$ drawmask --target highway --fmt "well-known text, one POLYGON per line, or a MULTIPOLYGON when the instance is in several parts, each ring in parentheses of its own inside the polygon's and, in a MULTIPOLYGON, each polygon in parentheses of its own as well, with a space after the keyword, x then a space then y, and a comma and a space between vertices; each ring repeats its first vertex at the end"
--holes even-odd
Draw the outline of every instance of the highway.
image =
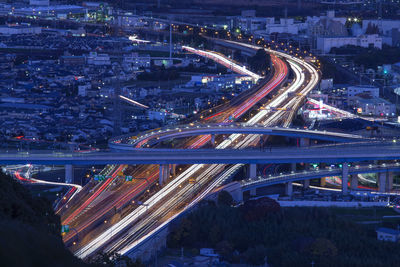
POLYGON ((208 51, 200 50, 187 46, 182 46, 182 49, 208 58, 230 69, 235 72, 243 75, 250 76, 256 83, 259 79, 263 78, 259 75, 254 73, 249 70, 244 66, 239 65, 221 54, 213 51, 208 51))
POLYGON ((242 163, 246 164, 267 162, 272 163, 307 162, 321 162, 321 152, 324 156, 324 162, 351 162, 367 160, 392 160, 399 159, 400 155, 400 144, 397 142, 379 142, 362 144, 358 142, 353 144, 344 145, 297 147, 272 147, 271 152, 269 147, 262 151, 258 149, 221 149, 217 147, 216 149, 198 149, 194 150, 184 149, 165 149, 152 151, 148 149, 138 152, 99 153, 83 156, 69 155, 61 156, 56 158, 52 155, 34 154, 30 154, 29 158, 17 156, 9 156, 0 159, 1 164, 14 164, 29 162, 33 164, 48 164, 61 165, 70 164, 77 165, 125 164, 129 165, 142 164, 210 164, 214 163, 219 164, 229 164, 242 163))
MULTIPOLYGON (((210 134, 194 138, 188 143, 181 146, 182 150, 161 151, 142 151, 138 153, 103 154, 99 153, 88 155, 59 155, 56 159, 59 163, 63 161, 75 164, 85 163, 132 164, 209 163, 215 163, 236 164, 232 166, 213 164, 209 165, 197 164, 185 169, 173 180, 150 197, 146 202, 102 232, 98 236, 87 242, 75 251, 76 255, 85 258, 101 248, 107 247, 106 251, 126 252, 155 229, 180 213, 179 205, 189 201, 189 206, 194 204, 193 197, 198 193, 196 200, 200 200, 204 193, 210 190, 233 174, 242 167, 242 163, 271 162, 270 158, 275 158, 277 154, 282 153, 282 158, 293 152, 275 148, 269 153, 242 149, 259 142, 260 135, 254 133, 244 136, 235 132, 216 146, 217 150, 205 150, 199 149, 188 151, 184 150, 203 147, 211 139, 210 134), (193 186, 186 182, 191 177, 196 177, 196 186, 205 190, 193 190, 193 186), (137 225, 137 218, 141 219, 137 225), (143 217, 148 212, 147 216, 143 217)), ((118 194, 111 194, 110 190, 115 190, 116 179, 112 178, 100 183, 91 191, 91 195, 83 197, 81 202, 76 205, 77 209, 70 208, 78 212, 71 212, 63 217, 67 223, 79 218, 79 222, 74 222, 78 228, 75 232, 81 232, 93 223, 101 219, 114 207, 122 207, 128 202, 156 181, 158 176, 158 168, 138 166, 136 171, 128 171, 142 177, 131 183, 126 183, 117 187, 118 194), (91 207, 88 213, 86 207, 91 207)), ((259 124, 269 126, 281 123, 286 126, 290 125, 294 113, 286 110, 295 110, 300 104, 305 95, 316 86, 319 80, 319 73, 310 64, 287 55, 283 54, 295 75, 295 78, 290 85, 284 88, 267 103, 247 122, 248 126, 259 124), (271 110, 277 107, 281 108, 276 113, 271 110), (294 97, 289 97, 290 92, 297 93, 294 97)), ((282 71, 275 71, 274 75, 268 83, 256 92, 252 92, 248 99, 233 107, 222 109, 221 115, 212 117, 212 122, 229 122, 240 117, 282 83, 286 75, 282 75, 282 71)), ((285 65, 277 57, 273 61, 276 69, 282 69, 287 72, 285 65)), ((108 166, 105 170, 118 176, 118 166, 108 166)), ((302 148, 296 160, 304 160, 302 154, 306 148, 302 148)), ((35 156, 29 154, 30 161, 35 156)), ((43 159, 47 156, 41 155, 43 159)))
MULTIPOLYGON (((100 208, 96 211, 90 203, 102 198, 103 193, 95 195, 94 199, 90 199, 78 205, 83 206, 90 207, 93 212, 87 212, 84 208, 78 207, 79 211, 85 211, 84 218, 85 222, 82 222, 82 217, 79 213, 79 222, 74 222, 77 226, 77 231, 79 232, 89 227, 93 223, 106 215, 116 207, 119 208, 123 208, 130 200, 138 195, 151 185, 155 183, 158 179, 158 167, 152 166, 148 168, 138 167, 143 170, 132 172, 141 177, 147 177, 144 179, 135 179, 134 183, 129 185, 121 185, 118 194, 112 194, 117 197, 109 196, 105 196, 103 201, 97 201, 98 205, 100 208), (92 216, 86 216, 86 214, 91 215, 92 216)), ((236 107, 231 107, 227 108, 223 115, 217 119, 228 122, 233 118, 234 119, 241 117, 244 113, 280 84, 285 79, 287 72, 286 64, 282 60, 275 58, 273 60, 274 64, 279 71, 276 71, 271 80, 261 87, 254 93, 248 94, 247 100, 236 103, 236 107)), ((201 147, 209 141, 210 136, 204 136, 202 137, 196 138, 187 145, 186 146, 190 148, 194 148, 201 147)), ((66 241, 71 240, 73 233, 65 237, 66 241)), ((78 214, 74 213, 72 217, 76 217, 78 214)), ((105 192, 103 188, 99 192, 105 192)), ((109 160, 107 163, 111 163, 109 160)))
POLYGON ((8 164, 29 162, 33 164, 48 164, 61 165, 70 164, 77 165, 108 164, 127 164, 131 165, 140 164, 209 164, 215 163, 220 164, 227 164, 242 163, 246 164, 267 162, 272 163, 307 162, 352 162, 366 160, 392 160, 399 159, 400 155, 400 144, 397 142, 376 142, 362 144, 359 142, 346 145, 317 146, 303 147, 278 147, 266 148, 264 152, 257 149, 221 149, 217 147, 216 149, 198 149, 194 150, 184 149, 163 149, 152 151, 151 149, 135 152, 105 153, 98 153, 90 155, 80 156, 69 154, 55 158, 51 154, 47 156, 42 154, 31 154, 29 158, 17 156, 8 156, 4 159, 0 159, 1 164, 10 163, 8 164), (321 152, 324 156, 324 160, 321 159, 321 152))
MULTIPOLYGON (((217 165, 205 166, 201 165, 193 165, 159 191, 146 202, 146 208, 142 207, 138 207, 135 212, 124 218, 93 240, 83 248, 78 250, 75 254, 81 257, 86 257, 98 249, 109 240, 116 237, 125 228, 130 225, 150 207, 156 208, 156 203, 160 203, 162 199, 168 199, 174 203, 173 205, 160 205, 154 214, 158 214, 157 219, 151 218, 153 216, 146 216, 144 220, 145 229, 148 230, 162 218, 169 213, 171 206, 176 207, 185 199, 189 199, 185 196, 188 191, 193 190, 193 186, 181 184, 190 177, 195 175, 200 170, 202 170, 201 175, 197 176, 196 183, 206 184, 210 181, 217 181, 222 175, 222 179, 231 174, 242 166, 237 165, 231 166, 225 166, 217 165), (166 197, 174 192, 170 198, 166 197), (175 192, 180 187, 179 193, 175 192), (217 175, 222 172, 220 176, 217 175)), ((312 82, 302 86, 306 79, 299 66, 294 62, 289 62, 296 72, 296 81, 290 86, 286 88, 285 92, 296 91, 302 88, 301 92, 306 93, 316 85, 319 79, 319 74, 313 68, 309 78, 312 82)), ((125 232, 124 237, 119 237, 115 244, 108 246, 108 251, 115 251, 123 253, 130 250, 129 249, 137 242, 130 237, 144 227, 135 228, 125 232)), ((234 134, 222 142, 216 148, 220 150, 226 148, 232 145, 237 148, 245 147, 259 139, 259 135, 250 135, 244 138, 239 134, 234 134)), ((248 123, 252 124, 261 121, 266 124, 270 124, 283 120, 284 112, 277 112, 270 116, 271 110, 265 109, 258 112, 248 123)), ((282 105, 287 107, 297 104, 298 97, 292 98, 292 101, 287 101, 289 94, 280 94, 267 104, 275 106, 282 105)), ((207 186, 206 190, 212 188, 207 186)), ((146 236, 143 232, 142 237, 146 236)))
POLYGON ((18 165, 2 167, 4 172, 8 172, 14 176, 18 180, 24 183, 34 184, 45 185, 59 186, 68 187, 69 189, 61 198, 55 205, 56 212, 59 208, 59 206, 64 204, 71 200, 74 196, 82 190, 82 186, 77 184, 63 183, 59 182, 55 182, 38 179, 32 178, 32 174, 33 164, 27 164, 23 165, 18 165))
POLYGON ((320 109, 325 109, 335 114, 340 118, 360 118, 360 117, 347 111, 334 107, 313 99, 308 99, 308 103, 320 109))
POLYGON ((129 135, 124 139, 120 137, 110 140, 110 147, 114 149, 125 150, 133 150, 140 151, 148 145, 152 146, 162 141, 192 136, 209 134, 213 135, 228 134, 258 134, 265 135, 282 136, 298 138, 308 138, 318 140, 337 142, 346 142, 359 140, 364 142, 367 138, 357 135, 334 132, 324 131, 297 129, 293 129, 278 127, 270 127, 260 124, 239 123, 219 124, 193 124, 181 125, 177 127, 168 127, 136 136, 133 140, 131 135, 129 135))
MULTIPOLYGON (((316 85, 319 80, 319 73, 310 66, 310 77, 309 78, 311 82, 304 86, 303 85, 306 79, 304 73, 296 63, 289 61, 290 66, 295 73, 295 79, 289 87, 285 88, 286 89, 271 100, 268 104, 247 122, 250 125, 255 124, 260 122, 265 125, 275 124, 282 120, 285 114, 283 110, 277 112, 271 115, 271 111, 270 107, 277 107, 283 104, 283 108, 287 109, 291 106, 296 107, 300 98, 296 97, 292 98, 291 101, 287 101, 290 92, 299 92, 299 88, 301 94, 307 94, 316 85)), ((220 149, 226 149, 229 145, 233 144, 235 148, 242 148, 258 141, 259 136, 255 135, 249 135, 240 140, 241 135, 235 134, 222 142, 217 148, 220 149)), ((206 189, 210 191, 218 184, 221 184, 224 180, 229 178, 234 173, 242 167, 242 164, 236 164, 232 166, 223 166, 225 169, 223 173, 215 178, 216 184, 213 184, 206 189)), ((137 245, 141 240, 145 240, 146 236, 144 236, 140 239, 135 241, 128 245, 120 246, 120 250, 113 247, 113 251, 117 251, 121 253, 127 253, 137 245)), ((289 125, 288 120, 291 120, 291 116, 284 121, 284 125, 289 125)), ((186 209, 198 201, 197 199, 191 203, 186 209)), ((165 223, 172 219, 170 217, 165 223)), ((186 190, 190 190, 190 185, 186 190)), ((157 231, 157 227, 154 231, 153 232, 157 231)), ((159 227, 162 227, 162 223, 159 227)))
MULTIPOLYGON (((278 58, 274 58, 273 63, 276 70, 270 81, 261 86, 255 91, 251 92, 251 94, 245 93, 248 97, 242 101, 237 101, 234 108, 230 107, 225 110, 222 116, 215 117, 212 121, 228 122, 234 119, 240 118, 241 116, 273 90, 284 80, 287 74, 287 68, 283 61, 278 58)), ((178 181, 178 184, 188 179, 192 175, 200 171, 203 166, 195 165, 190 167, 170 183, 165 186, 159 191, 166 191, 166 186, 167 188, 170 184, 175 191, 176 187, 174 181, 178 181)), ((212 138, 208 135, 205 135, 190 141, 186 148, 197 148, 202 146, 208 142, 212 138)), ((81 250, 77 252, 77 255, 87 256, 84 254, 90 253, 95 250, 89 243, 85 252, 86 253, 80 253, 81 250)), ((149 173, 151 180, 157 180, 158 176, 158 167, 153 174, 149 173)), ((221 170, 218 170, 214 175, 218 174, 221 170)), ((134 195, 132 197, 128 197, 130 200, 134 195)))
MULTIPOLYGON (((314 170, 306 170, 297 172, 293 171, 289 173, 283 173, 277 176, 261 177, 250 179, 243 180, 240 182, 243 190, 244 191, 266 186, 291 182, 299 181, 307 179, 324 178, 322 177, 342 176, 342 168, 336 167, 334 168, 330 167, 314 170)), ((348 170, 349 175, 357 174, 372 173, 380 173, 395 172, 400 170, 400 162, 398 162, 391 164, 375 165, 371 164, 367 165, 362 165, 350 166, 348 170)))

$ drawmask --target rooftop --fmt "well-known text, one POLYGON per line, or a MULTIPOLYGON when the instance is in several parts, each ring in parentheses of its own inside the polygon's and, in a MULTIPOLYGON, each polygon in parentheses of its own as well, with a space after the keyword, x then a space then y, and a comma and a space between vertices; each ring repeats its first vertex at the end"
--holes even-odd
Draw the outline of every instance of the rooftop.
POLYGON ((381 232, 392 235, 400 235, 400 231, 398 230, 393 229, 384 227, 380 227, 382 228, 379 228, 375 231, 377 232, 381 232))

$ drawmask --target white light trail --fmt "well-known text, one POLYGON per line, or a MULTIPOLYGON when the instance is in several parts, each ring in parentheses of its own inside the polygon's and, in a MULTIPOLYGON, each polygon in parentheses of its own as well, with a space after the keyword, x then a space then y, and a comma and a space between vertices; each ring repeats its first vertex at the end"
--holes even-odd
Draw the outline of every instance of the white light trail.
MULTIPOLYGON (((143 215, 150 208, 161 201, 179 186, 206 165, 202 164, 197 164, 190 167, 145 202, 144 205, 140 206, 131 213, 112 226, 75 253, 78 257, 83 258, 88 256, 104 245, 117 234, 121 231, 125 230, 129 225, 143 215)), ((296 78, 292 85, 287 88, 286 93, 277 97, 268 104, 270 107, 279 105, 288 97, 287 92, 298 91, 302 83, 304 83, 305 75, 302 70, 301 66, 305 67, 311 76, 310 81, 301 91, 302 95, 305 95, 315 87, 319 80, 319 73, 312 67, 304 61, 280 52, 269 50, 267 51, 278 55, 287 59, 292 68, 295 73, 296 78)), ((241 164, 235 164, 226 171, 214 182, 205 191, 210 191, 219 183, 225 179, 228 173, 231 175, 243 165, 241 164)), ((223 149, 229 146, 241 136, 240 134, 233 134, 216 147, 219 149, 223 149)), ((136 241, 126 246, 117 252, 123 254, 127 252, 142 241, 153 232, 163 226, 161 225, 150 233, 136 241)), ((272 111, 267 110, 261 110, 247 123, 252 124, 259 122, 272 111)), ((221 165, 215 164, 210 164, 207 168, 198 178, 211 175, 216 175, 215 170, 221 168, 221 165)), ((283 112, 276 112, 268 119, 263 123, 267 125, 282 118, 283 112)), ((237 148, 250 143, 254 141, 257 135, 250 135, 235 146, 237 148)), ((218 55, 202 51, 204 55, 215 59, 226 61, 226 59, 218 55)), ((129 232, 118 240, 118 244, 123 244, 129 237, 133 233, 129 232)), ((284 106, 286 107, 296 104, 297 98, 295 97, 284 106)), ((239 66, 235 67, 236 71, 245 73, 246 70, 239 66)), ((177 214, 168 219, 163 225, 173 219, 177 214)), ((189 51, 195 49, 186 47, 184 48, 189 51)), ((187 185, 182 191, 187 191, 187 185)), ((260 47, 250 46, 257 49, 260 47)), ((229 63, 230 66, 235 63, 229 63)))
POLYGON ((138 102, 128 98, 124 96, 120 95, 119 97, 129 103, 133 104, 142 108, 146 108, 145 109, 149 108, 149 107, 138 102))

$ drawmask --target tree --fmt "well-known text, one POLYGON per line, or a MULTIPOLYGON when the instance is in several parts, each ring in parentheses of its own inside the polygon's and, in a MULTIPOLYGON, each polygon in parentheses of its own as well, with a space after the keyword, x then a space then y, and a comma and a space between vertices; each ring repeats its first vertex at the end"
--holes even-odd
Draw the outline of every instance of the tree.
POLYGON ((246 201, 245 203, 242 207, 242 211, 244 215, 244 218, 248 221, 255 221, 259 220, 264 217, 269 213, 275 213, 280 211, 280 207, 279 203, 272 199, 267 197, 264 197, 259 199, 246 201))
POLYGON ((266 73, 271 64, 271 59, 269 54, 263 49, 259 49, 254 56, 249 58, 248 62, 250 66, 250 70, 251 69, 256 72, 261 73, 266 73))
POLYGON ((233 250, 233 246, 229 241, 225 240, 224 240, 220 242, 216 245, 216 248, 218 252, 222 257, 227 258, 232 254, 233 250))
POLYGON ((97 266, 115 266, 136 267, 144 267, 145 265, 138 259, 133 260, 127 256, 121 255, 117 253, 99 253, 90 258, 89 261, 90 263, 97 266))
POLYGON ((0 251, 1 265, 10 267, 17 266, 88 266, 80 260, 74 257, 72 253, 65 248, 61 238, 61 228, 59 216, 54 213, 51 203, 47 199, 40 197, 32 196, 28 189, 11 178, 11 177, 0 172, 0 251))
POLYGON ((240 62, 241 61, 243 61, 243 57, 241 51, 242 50, 237 49, 239 50, 235 50, 233 54, 234 61, 235 60, 240 62))
POLYGON ((267 255, 267 251, 266 247, 262 245, 257 245, 259 246, 249 248, 245 253, 245 257, 247 262, 253 265, 260 265, 265 263, 265 260, 267 255))
POLYGON ((337 255, 337 249, 333 242, 325 238, 319 238, 312 242, 309 248, 309 251, 311 255, 319 257, 333 257, 337 255))
POLYGON ((367 26, 366 33, 367 34, 379 34, 379 29, 377 25, 375 24, 371 24, 371 22, 369 22, 367 26))
POLYGON ((224 190, 218 194, 218 201, 217 199, 218 205, 223 206, 232 206, 233 202, 233 199, 230 193, 224 190))

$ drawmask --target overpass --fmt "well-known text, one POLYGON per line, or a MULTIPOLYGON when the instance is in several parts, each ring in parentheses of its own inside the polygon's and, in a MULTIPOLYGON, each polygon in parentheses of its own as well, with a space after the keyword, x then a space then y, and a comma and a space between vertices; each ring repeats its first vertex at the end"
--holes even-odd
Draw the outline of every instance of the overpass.
POLYGON ((249 177, 255 177, 256 168, 256 164, 275 163, 338 163, 383 160, 395 160, 400 159, 400 147, 397 142, 389 142, 360 142, 337 145, 314 146, 304 147, 288 147, 280 148, 274 147, 263 151, 251 149, 161 149, 143 148, 139 151, 76 153, 77 152, 65 152, 49 153, 45 151, 41 152, 6 152, 0 154, 0 164, 6 165, 13 164, 63 165, 67 166, 65 175, 67 183, 73 183, 73 165, 92 165, 125 164, 133 165, 138 164, 156 164, 160 165, 159 172, 159 181, 161 185, 166 179, 167 175, 165 170, 170 168, 170 164, 249 164, 250 168, 249 177))
POLYGON ((148 132, 142 135, 136 136, 132 136, 132 134, 114 138, 110 140, 109 145, 110 148, 118 150, 141 150, 144 145, 153 145, 162 141, 174 139, 199 135, 210 135, 214 136, 218 134, 252 134, 267 135, 291 137, 293 138, 310 139, 335 142, 364 141, 367 139, 359 135, 348 134, 335 132, 286 128, 278 127, 270 127, 260 124, 253 125, 246 123, 233 123, 231 124, 193 124, 183 125, 173 128, 169 127, 169 128, 158 129, 152 132, 148 132))
POLYGON ((372 142, 335 145, 300 147, 290 147, 280 148, 274 147, 265 151, 246 149, 161 149, 157 150, 153 149, 142 149, 141 151, 125 152, 104 152, 82 153, 69 152, 63 153, 37 153, 33 152, 15 153, 1 153, 0 158, 0 164, 20 164, 65 165, 69 164, 78 165, 128 164, 235 164, 239 163, 248 164, 277 163, 316 163, 320 162, 333 163, 353 162, 377 160, 393 160, 400 159, 400 145, 396 142, 372 142))
POLYGON ((342 184, 342 192, 347 194, 348 188, 348 180, 350 177, 350 188, 353 190, 357 189, 358 182, 356 174, 374 173, 378 173, 378 187, 380 193, 391 191, 393 188, 393 172, 400 172, 400 161, 393 164, 388 164, 374 165, 376 164, 350 166, 346 163, 340 168, 335 167, 335 168, 330 167, 322 169, 298 171, 293 171, 289 173, 285 173, 275 176, 250 178, 240 182, 242 191, 250 191, 254 192, 258 188, 279 184, 286 184, 286 191, 290 196, 292 192, 291 185, 292 182, 328 177, 337 176, 341 176, 343 181, 342 184))
MULTIPOLYGON (((221 146, 222 149, 217 149, 203 150, 199 149, 193 150, 184 149, 180 150, 176 149, 157 151, 144 149, 130 153, 114 153, 114 160, 120 157, 121 162, 133 160, 131 164, 152 164, 193 163, 224 163, 228 164, 241 163, 250 163, 254 165, 258 163, 265 163, 267 158, 270 162, 278 155, 278 161, 287 162, 287 157, 296 162, 304 162, 304 157, 301 151, 292 157, 293 149, 278 149, 274 148, 268 152, 241 150, 230 150, 222 151, 226 148, 221 146)), ((170 207, 175 204, 169 201, 177 199, 175 203, 182 203, 186 192, 192 192, 193 185, 182 185, 182 181, 186 180, 193 175, 192 169, 197 169, 199 166, 194 165, 189 168, 187 172, 181 174, 164 187, 146 202, 150 206, 162 201, 162 207, 170 207), (183 188, 168 197, 167 193, 179 187, 183 188)), ((144 214, 146 209, 142 206, 136 211, 124 218, 110 229, 107 230, 75 254, 81 257, 86 257, 95 251, 110 238, 118 233, 119 229, 126 227, 137 218, 140 214, 144 214)), ((304 71, 313 68, 305 63, 293 58, 292 60, 298 64, 297 70, 299 79, 295 81, 296 85, 288 88, 294 88, 289 90, 300 91, 300 94, 305 95, 314 87, 319 79, 319 75, 314 75, 315 70, 310 70, 311 75, 310 82, 305 79, 304 71)), ((119 239, 119 245, 114 249, 122 254, 127 253, 144 239, 152 234, 151 232, 134 241, 127 239, 119 239)), ((279 96, 275 98, 281 104, 278 106, 292 106, 299 102, 297 97, 285 104, 285 98, 279 96)), ((155 220, 159 221, 160 215, 154 214, 149 214, 146 218, 149 224, 143 224, 144 219, 139 221, 146 227, 151 226, 155 220)), ((318 162, 326 155, 320 150, 305 154, 314 153, 310 162, 318 162)), ((215 172, 216 166, 207 166, 208 169, 201 171, 199 175, 212 175, 220 171, 220 168, 215 172)), ((130 226, 128 230, 135 234, 142 228, 135 228, 130 226)), ((264 124, 275 122, 276 124, 277 118, 268 118, 264 124)), ((223 172, 229 171, 233 166, 226 166, 223 172)), ((263 110, 262 116, 265 117, 270 114, 263 110)), ((332 151, 332 155, 338 156, 338 151, 332 151)), ((197 182, 203 182, 205 179, 197 179, 197 182)), ((277 107, 276 103, 270 105, 277 107)), ((296 72, 296 65, 293 70, 296 72)), ((304 153, 306 148, 302 148, 304 153)), ((270 117, 274 117, 275 113, 270 117)), ((110 163, 109 159, 106 163, 110 163)), ((395 157, 400 156, 396 154, 395 157)))

